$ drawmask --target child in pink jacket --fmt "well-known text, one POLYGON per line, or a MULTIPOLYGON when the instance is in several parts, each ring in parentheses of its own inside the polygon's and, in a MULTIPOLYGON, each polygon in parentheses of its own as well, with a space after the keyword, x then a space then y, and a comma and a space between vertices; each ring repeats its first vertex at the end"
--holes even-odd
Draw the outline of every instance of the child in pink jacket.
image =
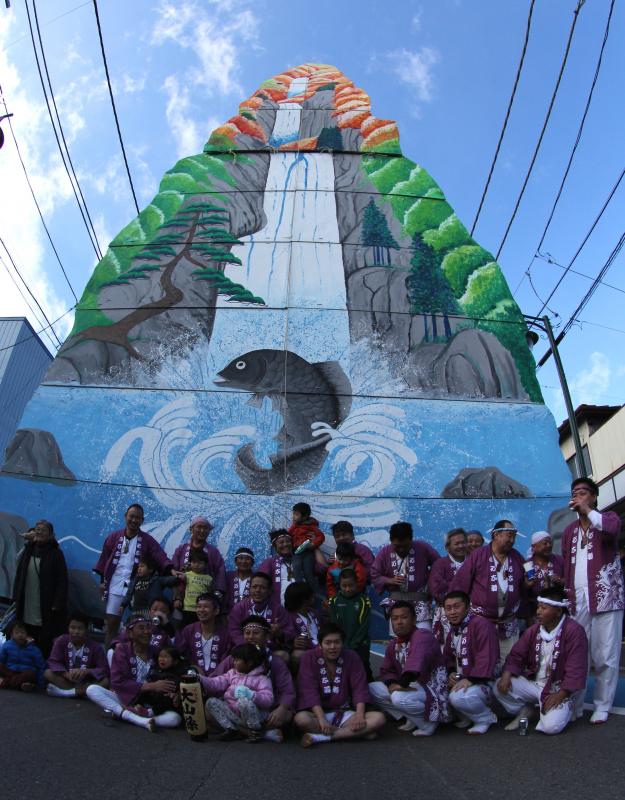
POLYGON ((260 742, 262 724, 274 702, 273 687, 267 672, 266 653, 255 645, 247 643, 235 647, 231 652, 234 662, 234 668, 219 676, 209 677, 200 676, 200 682, 205 692, 210 695, 218 695, 222 697, 210 696, 206 703, 207 717, 215 721, 223 730, 220 740, 231 740, 244 738, 246 733, 248 742, 260 742))

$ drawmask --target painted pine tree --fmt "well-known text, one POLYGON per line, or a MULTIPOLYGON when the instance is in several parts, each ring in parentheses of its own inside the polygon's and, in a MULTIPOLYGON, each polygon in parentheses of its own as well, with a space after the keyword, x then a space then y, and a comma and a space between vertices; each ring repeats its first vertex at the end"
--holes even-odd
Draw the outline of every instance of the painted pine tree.
POLYGON ((433 250, 418 233, 413 236, 413 254, 410 272, 407 282, 412 314, 422 314, 424 323, 424 340, 429 342, 428 319, 428 313, 431 317, 432 327, 432 341, 438 336, 437 317, 440 313, 443 317, 445 338, 450 338, 452 334, 449 318, 449 314, 460 314, 460 309, 452 290, 439 265, 437 257, 433 250))
POLYGON ((374 265, 391 266, 390 249, 398 250, 399 246, 391 234, 387 221, 384 215, 378 208, 372 197, 364 211, 361 239, 363 246, 373 248, 374 265), (383 259, 386 254, 386 261, 383 259))

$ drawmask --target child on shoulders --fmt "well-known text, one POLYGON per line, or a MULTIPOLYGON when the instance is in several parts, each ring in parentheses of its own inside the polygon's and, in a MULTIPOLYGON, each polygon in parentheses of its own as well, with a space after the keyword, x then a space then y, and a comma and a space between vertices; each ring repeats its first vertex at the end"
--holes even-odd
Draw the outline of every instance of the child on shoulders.
POLYGON ((292 562, 295 581, 300 582, 305 581, 315 591, 317 584, 315 576, 315 563, 316 559, 315 552, 323 544, 325 537, 318 526, 318 522, 312 515, 310 504, 299 502, 292 507, 292 525, 288 528, 288 533, 292 540, 294 553, 292 562))
POLYGON ((344 541, 337 544, 335 558, 328 567, 326 575, 326 587, 328 599, 334 597, 337 593, 339 589, 339 579, 341 574, 344 569, 349 567, 353 569, 356 575, 359 592, 364 592, 367 581, 367 571, 360 557, 356 554, 355 545, 351 542, 344 541))

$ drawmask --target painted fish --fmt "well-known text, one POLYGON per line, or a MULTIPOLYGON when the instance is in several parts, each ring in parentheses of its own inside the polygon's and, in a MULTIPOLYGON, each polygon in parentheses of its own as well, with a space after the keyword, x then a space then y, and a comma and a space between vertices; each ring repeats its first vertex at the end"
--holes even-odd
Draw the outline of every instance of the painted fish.
POLYGON ((262 467, 256 460, 252 443, 243 446, 237 453, 236 472, 249 490, 267 494, 274 494, 308 482, 319 472, 327 456, 325 446, 331 437, 327 435, 312 437, 311 425, 316 422, 324 422, 335 429, 345 420, 351 408, 352 390, 349 380, 338 362, 311 363, 290 351, 262 349, 246 353, 232 360, 218 375, 213 382, 223 387, 243 390, 253 393, 252 404, 260 404, 265 396, 271 398, 274 409, 281 413, 284 424, 275 438, 279 443, 277 452, 270 456, 271 468, 262 467))

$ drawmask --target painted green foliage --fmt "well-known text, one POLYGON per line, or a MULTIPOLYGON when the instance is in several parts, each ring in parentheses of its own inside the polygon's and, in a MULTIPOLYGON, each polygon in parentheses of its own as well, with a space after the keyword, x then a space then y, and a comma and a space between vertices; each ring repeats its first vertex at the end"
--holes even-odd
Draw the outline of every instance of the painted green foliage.
POLYGON ((446 338, 450 338, 452 333, 449 321, 449 315, 462 313, 460 307, 454 296, 448 281, 442 271, 437 258, 433 250, 423 239, 419 233, 415 233, 413 240, 413 256, 411 260, 411 269, 407 282, 407 286, 411 303, 411 314, 422 314, 424 322, 425 338, 426 342, 430 340, 427 316, 431 314, 432 330, 432 341, 438 337, 437 322, 437 315, 442 315, 444 324, 444 334, 446 338))
MULTIPOLYGON (((181 238, 175 235, 177 223, 168 226, 174 219, 189 196, 210 194, 210 202, 201 205, 203 210, 208 211, 212 208, 212 223, 216 222, 215 214, 226 212, 226 207, 213 205, 219 202, 227 204, 227 195, 218 191, 215 180, 232 187, 236 183, 225 166, 236 158, 240 164, 247 156, 206 152, 180 160, 162 178, 158 192, 149 205, 112 240, 106 253, 95 269, 78 304, 72 336, 91 326, 110 325, 114 322, 99 307, 99 293, 105 285, 128 283, 130 279, 148 278, 148 272, 160 269, 160 258, 174 253, 173 244, 181 238)), ((207 256, 215 243, 209 239, 211 234, 207 231, 203 241, 198 241, 207 256)), ((221 228, 218 238, 219 243, 233 245, 238 241, 226 241, 228 232, 221 228)), ((241 263, 235 256, 223 254, 222 263, 241 263)), ((241 294, 244 287, 231 282, 233 293, 241 294)), ((228 287, 222 279, 219 291, 226 294, 228 287)), ((213 280, 212 276, 201 275, 200 279, 213 280)), ((259 297, 245 302, 260 302, 259 297)))
POLYGON ((361 241, 364 246, 373 248, 374 265, 391 265, 390 249, 398 250, 399 246, 391 234, 386 218, 376 205, 372 197, 364 211, 361 241))
MULTIPOLYGON (((407 236, 413 239, 415 250, 411 270, 410 296, 414 314, 423 313, 428 294, 415 286, 415 269, 434 270, 432 266, 423 267, 423 262, 429 263, 431 256, 425 258, 422 243, 429 247, 440 273, 435 273, 438 288, 442 276, 456 301, 461 314, 473 318, 474 326, 493 333, 514 357, 524 386, 532 400, 542 402, 542 397, 535 373, 535 363, 525 341, 526 326, 519 308, 514 301, 499 267, 491 254, 474 241, 446 201, 441 190, 425 169, 405 157, 363 156, 363 168, 385 201, 389 203, 407 236), (416 257, 422 266, 417 267, 414 262, 416 257), (417 235, 420 241, 417 247, 417 235)), ((437 297, 438 289, 432 294, 437 297)))

